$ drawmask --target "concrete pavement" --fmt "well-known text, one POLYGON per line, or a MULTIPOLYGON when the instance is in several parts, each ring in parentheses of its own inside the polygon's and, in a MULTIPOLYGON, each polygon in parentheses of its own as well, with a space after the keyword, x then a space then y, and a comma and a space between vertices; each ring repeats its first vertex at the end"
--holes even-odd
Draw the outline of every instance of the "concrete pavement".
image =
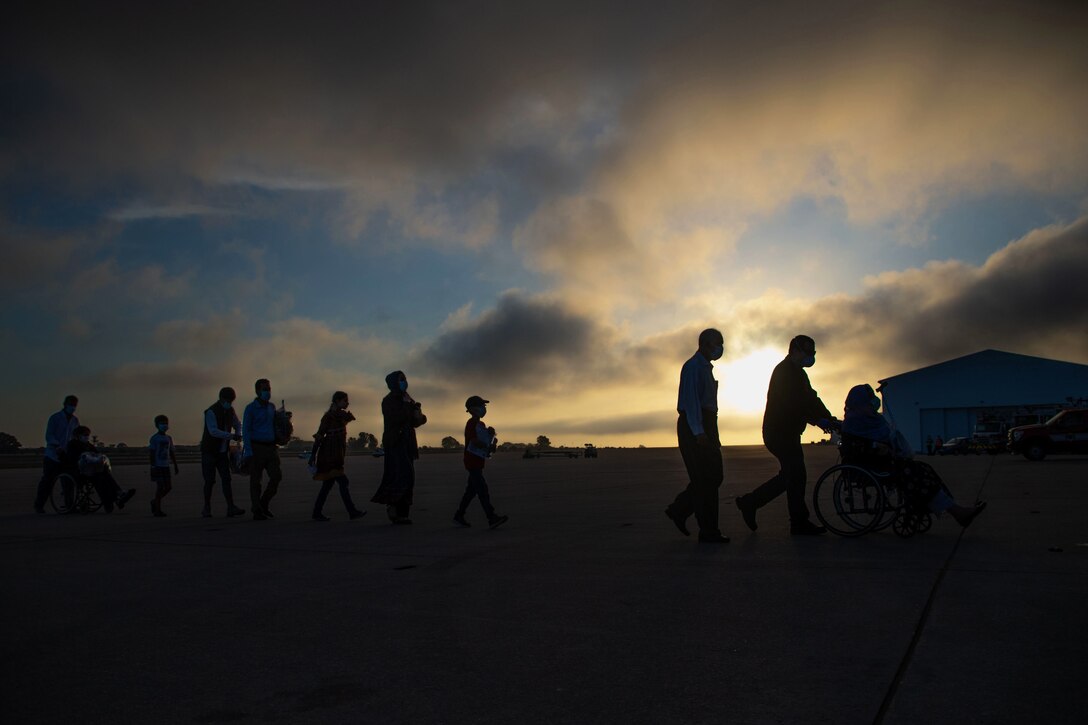
MULTIPOLYGON (((144 466, 116 468, 121 485, 140 488, 124 513, 64 517, 29 513, 38 471, 0 471, 4 703, 8 722, 707 723, 1079 723, 1088 721, 1085 608, 1088 592, 1088 457, 1029 462, 1007 456, 930 459, 960 500, 987 499, 990 507, 964 535, 951 519, 938 520, 929 533, 904 541, 888 531, 857 539, 789 537, 783 499, 761 511, 759 532, 747 532, 731 500, 773 474, 776 462, 759 447, 727 448, 721 511, 729 546, 700 545, 676 532, 661 511, 687 480, 677 450, 602 451, 599 460, 529 459, 500 454, 486 470, 494 501, 512 520, 500 530, 488 531, 478 505, 469 511, 472 529, 456 529, 449 523, 466 478, 457 455, 429 455, 419 462, 414 526, 393 527, 374 503, 365 519, 349 522, 334 490, 324 511, 335 520, 318 524, 308 518, 316 488, 298 459, 285 459, 285 479, 272 506, 276 520, 227 519, 217 491, 216 518, 202 520, 199 467, 185 463, 159 520, 150 516, 144 466)), ((378 486, 380 460, 349 458, 353 494, 360 507, 378 486)), ((811 483, 836 457, 831 447, 806 447, 811 483)), ((239 503, 248 508, 247 483, 236 481, 239 503)))

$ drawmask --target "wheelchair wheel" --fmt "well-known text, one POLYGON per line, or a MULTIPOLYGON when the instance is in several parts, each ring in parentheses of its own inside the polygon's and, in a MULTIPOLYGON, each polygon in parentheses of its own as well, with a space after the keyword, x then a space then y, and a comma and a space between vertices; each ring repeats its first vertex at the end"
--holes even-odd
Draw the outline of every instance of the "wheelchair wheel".
POLYGON ((899 536, 905 538, 913 537, 916 533, 923 533, 930 528, 932 519, 929 513, 921 513, 908 511, 906 507, 899 510, 892 524, 893 531, 899 536))
POLYGON ((79 484, 73 476, 67 473, 61 473, 56 477, 50 499, 50 505, 57 514, 65 514, 74 512, 79 490, 79 484))
POLYGON ((884 512, 883 486, 869 471, 853 465, 837 465, 825 471, 816 483, 813 493, 814 510, 819 520, 827 529, 840 536, 859 536, 873 529, 882 519, 884 512))
POLYGON ((93 485, 88 481, 84 481, 81 485, 76 500, 74 508, 80 513, 92 513, 101 508, 102 504, 97 491, 93 485))
POLYGON ((895 519, 899 510, 904 506, 904 498, 900 488, 895 485, 885 477, 883 480, 884 510, 882 517, 873 528, 874 531, 882 531, 891 525, 895 519))

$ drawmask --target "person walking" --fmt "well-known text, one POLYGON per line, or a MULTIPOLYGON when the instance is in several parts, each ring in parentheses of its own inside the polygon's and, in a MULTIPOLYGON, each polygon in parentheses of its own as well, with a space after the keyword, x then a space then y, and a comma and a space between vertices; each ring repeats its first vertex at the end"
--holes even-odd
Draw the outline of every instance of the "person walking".
POLYGON ((243 442, 243 471, 248 466, 253 521, 274 518, 268 506, 271 499, 276 495, 282 475, 276 440, 275 420, 276 410, 271 400, 271 386, 269 380, 261 378, 254 383, 256 398, 244 409, 242 430, 243 442), (261 479, 264 472, 268 473, 268 484, 262 494, 261 479))
POLYGON ((799 334, 791 340, 787 356, 774 368, 769 385, 762 432, 766 447, 779 462, 780 472, 745 496, 738 496, 735 501, 747 526, 753 531, 757 530, 756 511, 784 492, 787 494, 791 535, 816 535, 826 533, 826 528, 812 523, 805 499, 807 476, 800 437, 809 423, 830 432, 836 425, 836 421, 811 386, 805 369, 815 364, 816 347, 813 338, 799 334))
POLYGON ((339 485, 339 492, 350 519, 358 519, 365 515, 365 511, 358 510, 353 503, 349 489, 349 480, 345 474, 345 464, 347 441, 347 424, 355 419, 354 415, 348 411, 349 401, 348 394, 340 390, 333 394, 330 407, 320 420, 318 431, 314 435, 315 442, 310 454, 310 464, 313 468, 313 480, 323 481, 313 508, 312 518, 317 521, 330 521, 323 513, 323 507, 334 484, 339 485))
POLYGON ((156 517, 166 517, 161 505, 164 497, 169 494, 172 489, 172 481, 170 467, 173 466, 174 476, 179 475, 180 471, 177 461, 175 447, 171 436, 167 434, 169 427, 169 420, 167 416, 159 414, 154 420, 156 432, 149 440, 150 479, 155 486, 155 493, 150 505, 152 514, 156 517))
MULTIPOLYGON (((79 399, 74 395, 69 395, 64 398, 62 409, 51 415, 47 422, 45 434, 46 445, 44 451, 42 476, 38 485, 33 508, 36 513, 45 514, 45 502, 50 498, 57 478, 63 470, 63 460, 68 442, 72 439, 75 429, 81 425, 75 414, 79 399)), ((68 506, 75 491, 65 490, 63 494, 68 506)))
POLYGON ((386 505, 389 518, 395 524, 412 524, 409 514, 413 501, 414 481, 414 461, 419 457, 417 437, 415 429, 425 424, 427 419, 421 410, 421 405, 408 394, 408 382, 403 371, 394 371, 385 377, 389 392, 382 401, 381 406, 384 422, 383 440, 384 456, 384 469, 381 484, 370 501, 386 505))
POLYGON ((690 536, 686 521, 694 513, 700 530, 698 541, 705 543, 728 543, 729 539, 719 529, 719 507, 718 492, 723 480, 723 465, 717 421, 717 400, 718 382, 714 379, 712 361, 721 359, 724 349, 723 333, 715 329, 706 329, 699 335, 697 351, 681 368, 677 408, 678 413, 677 432, 679 447, 689 478, 688 485, 665 510, 665 514, 682 534, 690 536))
POLYGON ((243 516, 245 510, 236 506, 233 499, 231 471, 229 461, 229 445, 231 441, 241 441, 242 425, 233 409, 236 393, 232 387, 224 387, 219 392, 218 400, 204 411, 204 425, 200 445, 202 474, 204 482, 204 506, 201 513, 202 517, 211 517, 211 497, 218 471, 227 508, 227 517, 243 516))
POLYGON ((465 434, 464 465, 468 473, 466 488, 453 519, 456 526, 467 527, 471 526, 464 516, 473 499, 478 497, 491 529, 497 528, 508 520, 508 516, 497 514, 491 502, 488 488, 483 472, 486 461, 496 449, 497 441, 495 428, 483 425, 482 419, 486 414, 488 401, 479 396, 472 396, 466 400, 465 407, 472 417, 466 422, 465 434))

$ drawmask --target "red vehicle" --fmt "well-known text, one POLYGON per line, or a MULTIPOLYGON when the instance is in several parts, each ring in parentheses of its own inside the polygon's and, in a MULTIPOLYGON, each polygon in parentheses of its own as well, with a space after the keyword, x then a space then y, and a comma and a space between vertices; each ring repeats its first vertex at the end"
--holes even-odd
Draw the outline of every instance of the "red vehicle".
POLYGON ((1031 425, 1015 427, 1008 431, 1008 442, 1010 450, 1014 453, 1021 453, 1030 460, 1037 461, 1052 453, 1088 453, 1088 409, 1069 409, 1060 412, 1042 425, 1031 425))

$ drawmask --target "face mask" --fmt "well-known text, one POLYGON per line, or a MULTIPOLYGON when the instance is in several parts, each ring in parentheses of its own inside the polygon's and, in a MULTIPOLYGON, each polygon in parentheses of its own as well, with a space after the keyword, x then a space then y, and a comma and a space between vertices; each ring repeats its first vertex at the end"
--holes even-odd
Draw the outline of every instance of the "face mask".
POLYGON ((408 388, 408 382, 405 380, 401 380, 399 383, 399 387, 402 392, 407 390, 408 388))
POLYGON ((225 401, 221 401, 221 404, 224 409, 230 410, 232 407, 232 403, 231 401, 227 401, 223 400, 225 401))
POLYGON ((162 423, 158 423, 157 427, 160 432, 165 433, 168 429, 169 428, 168 424, 162 423))
POLYGON ((801 364, 802 367, 810 367, 814 365, 815 361, 815 354, 811 354, 802 359, 801 364))
POLYGON ((724 353, 724 345, 719 345, 713 349, 711 353, 711 359, 716 360, 720 359, 724 353))
POLYGON ((76 406, 72 405, 64 405, 64 412, 70 415, 74 414, 76 410, 76 406))
POLYGON ((270 400, 271 394, 271 390, 261 390, 258 394, 259 398, 263 401, 267 401, 270 400))
POLYGON ((875 411, 879 411, 881 407, 881 399, 875 396, 872 400, 872 404, 875 411))

